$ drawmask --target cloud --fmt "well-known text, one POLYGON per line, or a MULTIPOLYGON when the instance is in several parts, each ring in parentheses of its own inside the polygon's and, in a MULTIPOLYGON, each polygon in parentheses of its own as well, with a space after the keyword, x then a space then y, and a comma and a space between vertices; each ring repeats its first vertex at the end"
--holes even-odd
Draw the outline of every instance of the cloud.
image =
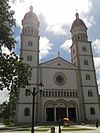
POLYGON ((98 78, 97 81, 99 93, 100 93, 100 78, 98 78))
POLYGON ((5 101, 9 99, 9 93, 7 89, 2 90, 4 91, 0 91, 0 104, 5 101))
POLYGON ((10 0, 11 3, 16 4, 14 3, 18 0, 10 0))
POLYGON ((5 54, 10 55, 11 52, 9 51, 7 47, 2 46, 1 51, 2 49, 2 53, 7 53, 5 54))
POLYGON ((83 20, 88 28, 88 29, 94 25, 95 25, 95 21, 93 16, 89 16, 87 15, 83 20))
POLYGON ((11 1, 13 0, 10 0, 9 4, 11 5, 12 10, 16 11, 15 12, 14 17, 16 20, 17 25, 20 25, 20 28, 22 26, 21 23, 24 16, 29 10, 29 8, 31 4, 31 0, 26 0, 28 1, 24 0, 17 0, 13 2, 11 1))
POLYGON ((52 45, 54 44, 50 43, 50 41, 45 37, 41 37, 40 40, 40 59, 41 59, 48 55, 50 51, 52 49, 52 45))
POLYGON ((24 3, 26 1, 24 0, 19 0, 20 3, 24 3))
POLYGON ((71 24, 75 18, 74 13, 75 15, 76 8, 80 15, 80 16, 84 16, 83 20, 89 25, 91 25, 93 18, 94 17, 90 16, 91 19, 86 18, 87 14, 89 14, 90 11, 92 7, 92 3, 91 0, 73 0, 68 1, 66 0, 49 0, 51 1, 43 0, 33 0, 35 1, 29 0, 17 0, 13 2, 10 0, 10 4, 12 8, 15 12, 15 17, 18 25, 19 24, 21 27, 21 22, 24 16, 29 10, 30 5, 32 4, 34 8, 33 10, 39 17, 39 14, 42 14, 45 20, 46 25, 47 23, 47 28, 46 30, 51 32, 51 31, 55 33, 53 34, 64 34, 66 33, 64 27, 63 29, 63 25, 69 25, 67 26, 71 27, 71 24))
POLYGON ((59 24, 53 25, 48 25, 47 29, 45 30, 51 32, 52 32, 57 35, 65 35, 66 33, 66 31, 63 27, 63 25, 58 23, 59 24))
POLYGON ((100 39, 96 39, 96 40, 92 42, 92 44, 94 51, 95 55, 96 55, 100 56, 100 39))
POLYGON ((67 40, 59 47, 62 49, 68 52, 69 54, 70 52, 70 47, 72 44, 72 40, 67 40))
MULTIPOLYGON (((41 0, 10 0, 10 4, 12 8, 15 12, 15 14, 14 16, 16 19, 17 24, 21 26, 19 27, 22 27, 21 23, 24 16, 29 10, 30 5, 33 5, 33 10, 35 14, 39 17, 41 13, 40 23, 41 26, 40 31, 42 36, 40 39, 40 59, 46 57, 49 53, 54 46, 54 49, 53 53, 54 52, 58 49, 58 44, 62 44, 59 48, 65 50, 65 52, 70 53, 71 40, 69 40, 69 34, 70 28, 72 23, 75 19, 75 15, 76 9, 79 14, 80 18, 86 23, 87 28, 88 28, 92 38, 93 39, 95 39, 95 40, 92 44, 95 57, 94 60, 98 77, 98 82, 100 78, 99 73, 100 75, 99 68, 100 66, 99 61, 100 51, 100 47, 99 30, 97 34, 97 32, 99 24, 100 23, 98 15, 99 15, 99 8, 100 2, 96 0, 97 1, 89 0, 69 0, 71 1, 65 0, 41 0), (63 36, 66 37, 66 42, 64 37, 64 44, 61 40, 63 36), (95 38, 98 36, 98 39, 96 39, 95 38), (54 45, 52 44, 55 44, 55 48, 54 45), (94 27, 92 26, 95 26, 95 29, 94 27), (98 13, 97 11, 98 8, 98 13)), ((17 37, 19 41, 19 37, 17 35, 17 37)))
POLYGON ((100 57, 95 57, 94 59, 95 69, 98 71, 100 68, 100 57))
POLYGON ((90 17, 91 19, 90 19, 86 18, 86 14, 88 14, 89 13, 92 6, 92 4, 90 0, 74 0, 76 1, 71 0, 69 1, 63 0, 63 3, 62 0, 56 0, 52 0, 48 2, 47 0, 44 0, 40 2, 40 7, 41 5, 40 13, 41 11, 45 19, 47 25, 47 29, 46 29, 47 31, 54 32, 54 34, 61 34, 61 35, 66 33, 64 27, 63 29, 63 25, 67 25, 67 26, 71 27, 71 24, 75 18, 74 13, 75 15, 76 8, 80 14, 80 16, 83 16, 85 14, 84 18, 83 18, 88 25, 91 25, 92 21, 90 20, 92 19, 93 21, 93 17, 91 15, 90 17), (45 8, 42 7, 45 6, 45 8))
POLYGON ((94 63, 96 71, 97 82, 99 90, 100 93, 100 57, 95 57, 94 59, 94 63))

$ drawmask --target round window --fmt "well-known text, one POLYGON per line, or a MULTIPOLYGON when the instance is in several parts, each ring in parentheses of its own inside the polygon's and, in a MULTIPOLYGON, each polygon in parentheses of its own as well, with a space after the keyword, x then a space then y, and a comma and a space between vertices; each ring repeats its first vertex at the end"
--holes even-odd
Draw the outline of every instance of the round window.
POLYGON ((66 78, 64 74, 62 73, 56 73, 54 77, 55 83, 58 85, 64 85, 66 81, 66 78))

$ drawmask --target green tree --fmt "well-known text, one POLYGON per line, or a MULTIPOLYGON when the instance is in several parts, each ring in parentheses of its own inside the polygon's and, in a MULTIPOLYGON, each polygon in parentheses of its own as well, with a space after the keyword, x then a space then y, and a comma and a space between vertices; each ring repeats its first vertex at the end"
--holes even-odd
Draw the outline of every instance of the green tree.
POLYGON ((5 120, 5 119, 9 119, 10 115, 9 114, 10 112, 8 111, 10 111, 8 103, 8 101, 4 101, 0 106, 0 113, 1 117, 5 120))
POLYGON ((12 124, 13 121, 14 123, 13 118, 15 114, 15 109, 14 109, 16 107, 14 104, 14 107, 11 105, 13 104, 9 101, 4 101, 0 106, 0 118, 1 118, 3 123, 6 125, 12 124), (14 108, 13 109, 14 110, 11 110, 11 106, 14 108))
POLYGON ((27 64, 23 64, 22 59, 17 56, 13 51, 16 42, 14 38, 14 33, 13 29, 16 25, 16 23, 14 17, 13 19, 14 11, 10 10, 12 8, 9 5, 9 0, 0 0, 0 89, 3 90, 5 88, 9 90, 11 90, 11 89, 13 85, 13 89, 18 89, 20 87, 25 87, 25 86, 28 81, 29 65, 27 64), (7 48, 10 52, 10 54, 3 53, 2 48, 3 47, 7 48))
POLYGON ((9 0, 0 0, 0 51, 2 46, 3 46, 7 47, 11 52, 12 48, 15 46, 15 40, 13 36, 14 32, 13 34, 13 27, 14 27, 16 23, 14 17, 13 19, 14 11, 10 10, 11 7, 9 5, 9 0))
POLYGON ((16 107, 16 103, 18 99, 19 88, 21 87, 25 87, 25 86, 28 82, 28 75, 30 68, 31 67, 27 64, 24 64, 22 59, 20 58, 13 52, 15 47, 16 42, 14 38, 14 28, 16 25, 16 20, 13 18, 14 12, 9 5, 9 0, 0 0, 0 90, 6 89, 9 90, 9 101, 2 104, 2 115, 6 118, 4 119, 9 119, 13 118, 13 117, 15 113, 16 107), (5 48, 9 50, 10 54, 4 53, 3 49, 1 48, 5 48))

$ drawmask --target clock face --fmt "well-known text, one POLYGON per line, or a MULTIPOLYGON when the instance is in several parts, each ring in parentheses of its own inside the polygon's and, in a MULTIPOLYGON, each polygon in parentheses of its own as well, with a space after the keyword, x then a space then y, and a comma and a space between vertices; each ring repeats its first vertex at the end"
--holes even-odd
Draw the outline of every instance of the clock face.
POLYGON ((64 74, 60 72, 56 73, 54 76, 54 80, 57 85, 61 85, 60 86, 65 84, 66 80, 66 78, 64 74))

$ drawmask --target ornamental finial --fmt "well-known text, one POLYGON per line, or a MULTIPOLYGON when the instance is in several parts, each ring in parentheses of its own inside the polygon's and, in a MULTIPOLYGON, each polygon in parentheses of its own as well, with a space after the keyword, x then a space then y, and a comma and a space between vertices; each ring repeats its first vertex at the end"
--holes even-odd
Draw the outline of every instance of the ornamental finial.
POLYGON ((33 11, 33 6, 31 4, 30 9, 30 11, 34 12, 33 11))
POLYGON ((75 17, 76 15, 76 19, 79 18, 79 15, 76 11, 75 17))

